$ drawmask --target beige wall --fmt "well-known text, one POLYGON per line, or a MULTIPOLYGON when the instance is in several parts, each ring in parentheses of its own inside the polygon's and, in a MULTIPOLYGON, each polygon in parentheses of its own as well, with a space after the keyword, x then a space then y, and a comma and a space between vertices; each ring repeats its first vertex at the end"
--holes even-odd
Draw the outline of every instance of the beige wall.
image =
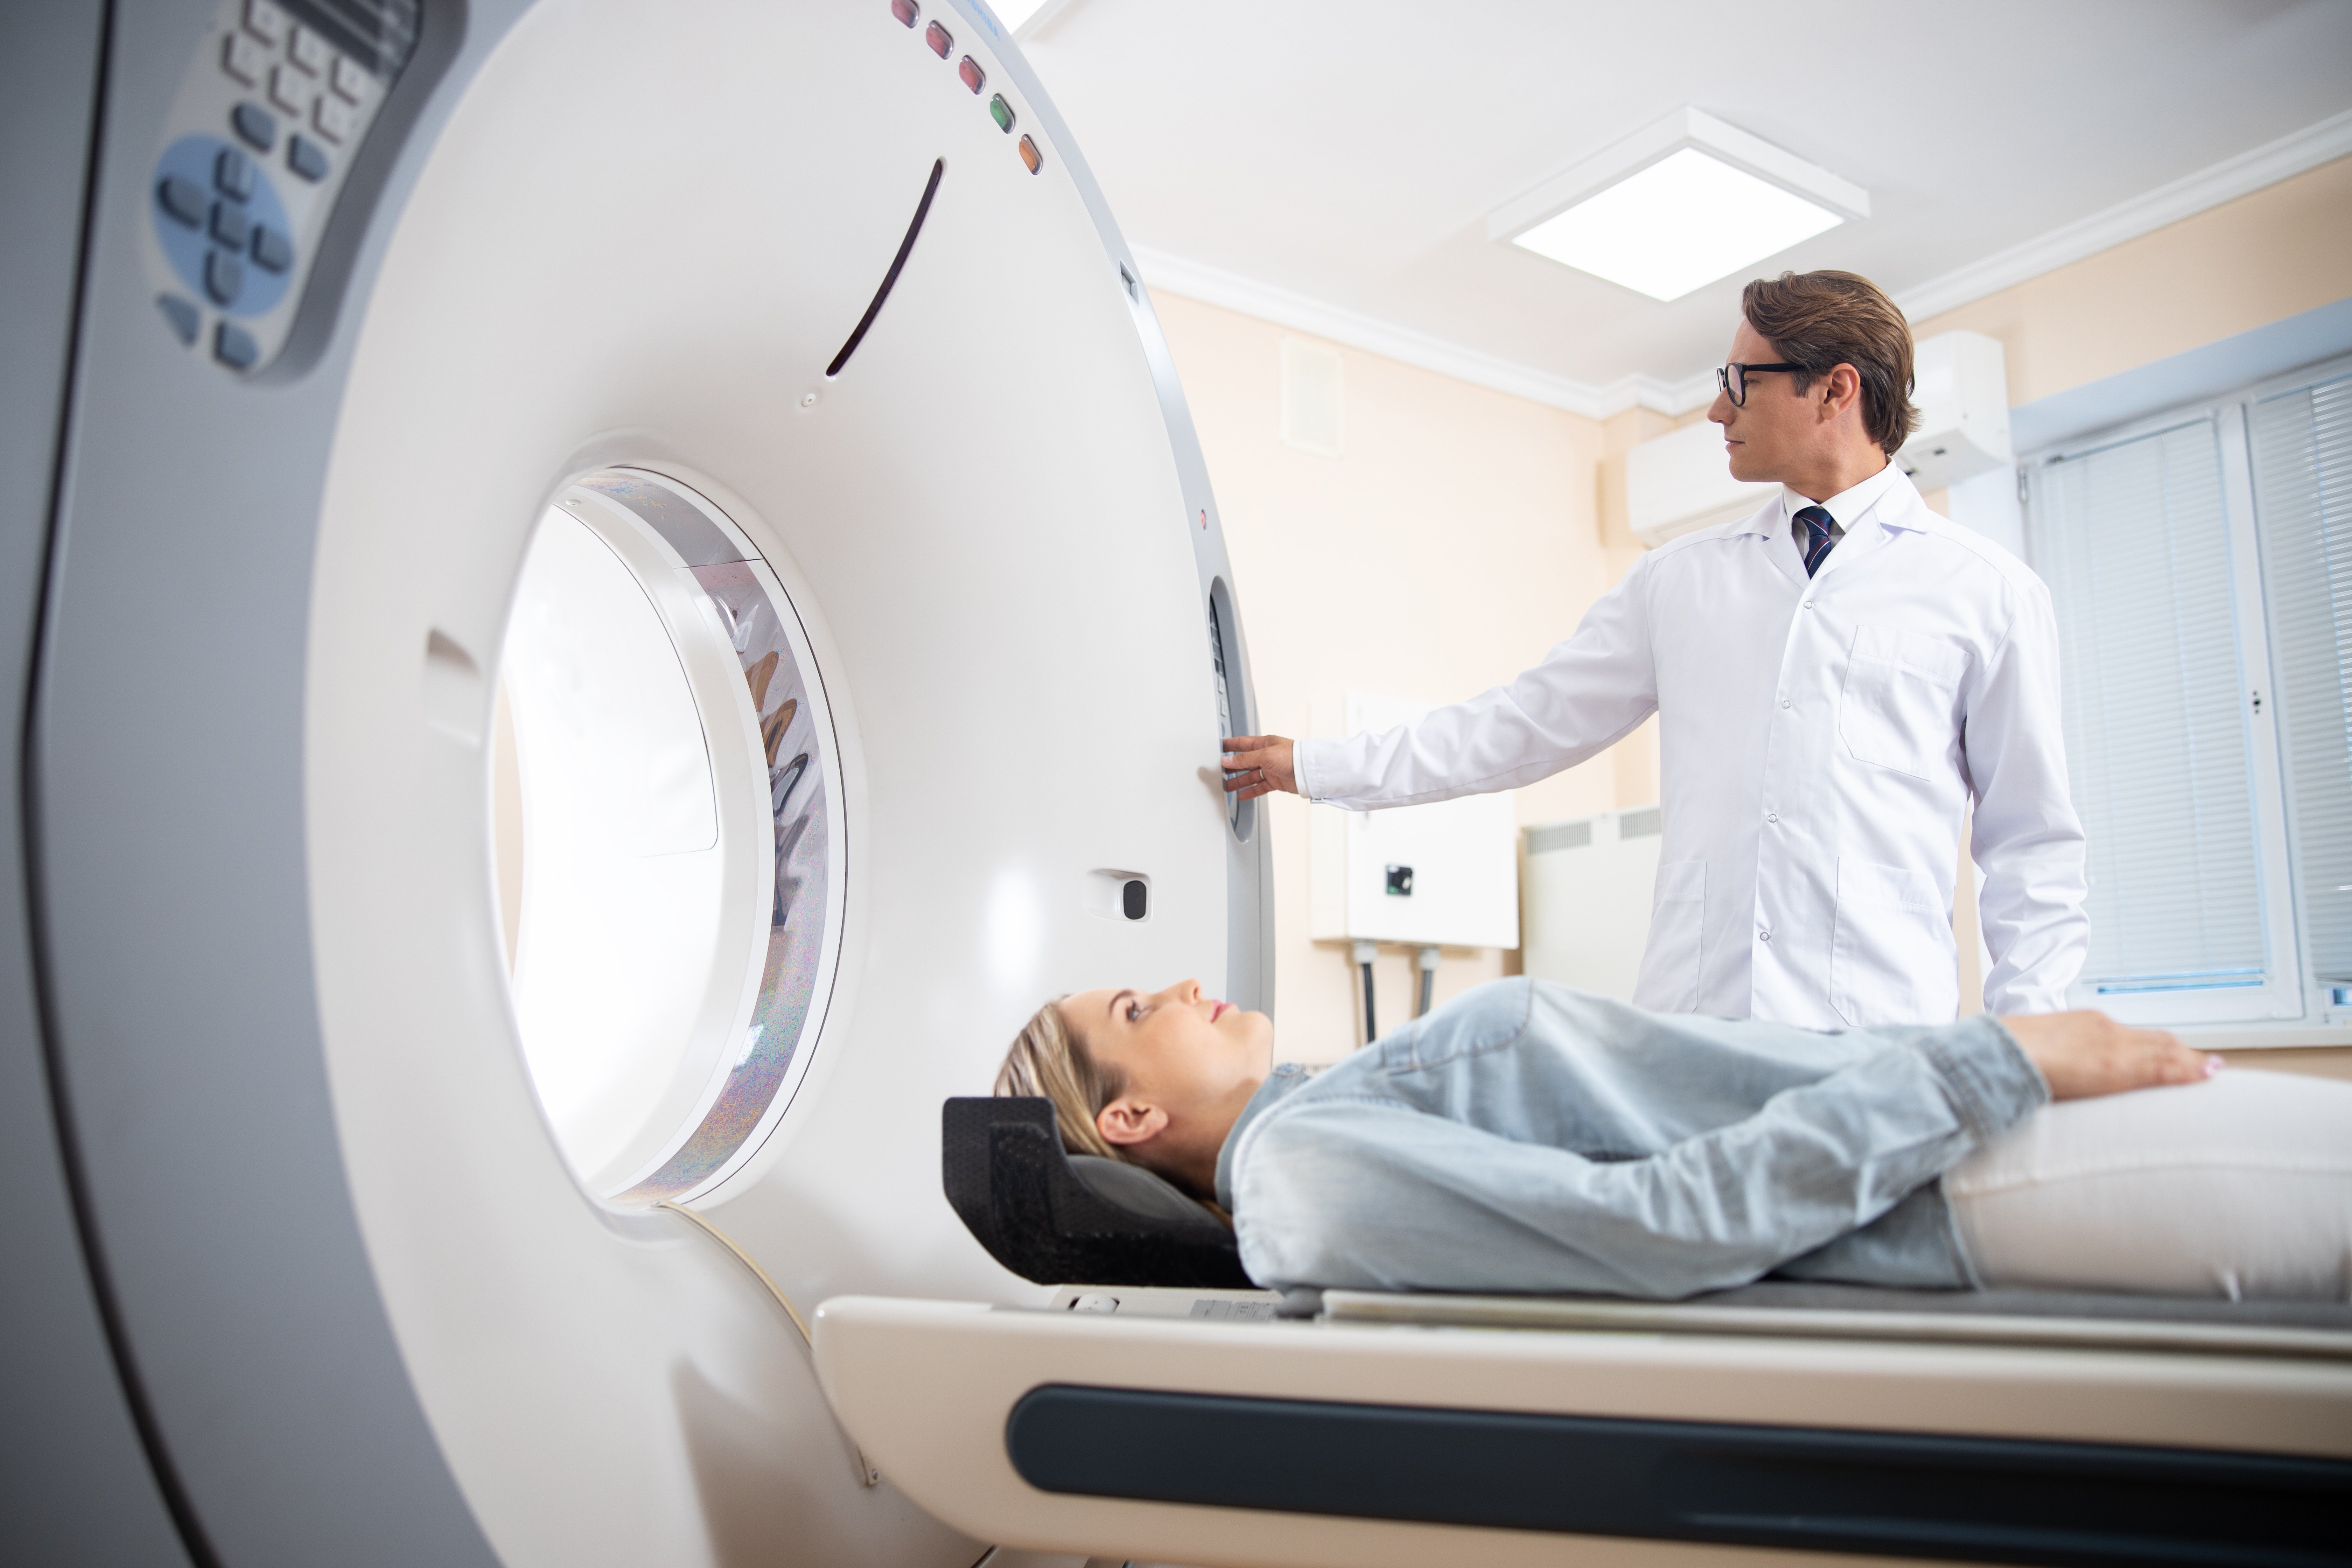
MULTIPOLYGON (((1297 332, 1181 297, 1157 295, 1157 306, 1197 425, 1233 556, 1263 726, 1292 737, 1310 733, 1310 707, 1354 690, 1438 702, 1462 699, 1514 676, 1572 630, 1584 610, 1635 558, 1638 545, 1605 548, 1597 513, 1596 474, 1606 444, 1601 423, 1349 348, 1344 359, 1343 455, 1336 459, 1293 449, 1280 440, 1280 342, 1297 332)), ((1360 1016, 1346 945, 1308 939, 1307 806, 1286 795, 1271 798, 1276 910, 1276 982, 1283 1055, 1307 1060, 1336 1058, 1360 1038, 1360 1016)), ((1621 802, 1621 763, 1610 754, 1517 793, 1518 819, 1533 823, 1610 809, 1621 802)), ((1410 950, 1389 948, 1376 969, 1379 1019, 1388 1026, 1411 1016, 1414 982, 1410 950)), ((1441 997, 1515 969, 1515 954, 1450 949, 1437 982, 1441 997)), ((1654 797, 1639 736, 1626 742, 1636 803, 1654 797)))
MULTIPOLYGON (((1345 347, 1345 445, 1340 458, 1310 456, 1280 441, 1280 361, 1285 328, 1179 297, 1155 297, 1197 423, 1235 563, 1264 723, 1277 733, 1307 734, 1311 704, 1356 689, 1437 701, 1461 698, 1507 678, 1539 657, 1642 552, 1626 525, 1622 459, 1631 446, 1705 416, 1633 410, 1596 422, 1345 347)), ((2033 401, 2352 295, 2352 160, 2345 158, 1915 325, 1919 337, 1964 327, 2003 341, 2012 405, 2033 401)), ((1278 994, 1286 1055, 1328 1059, 1359 1038, 1360 1013, 1344 945, 1309 941, 1306 806, 1293 796, 1274 798, 1278 994)), ((1535 823, 1657 799, 1655 721, 1582 767, 1518 793, 1518 820, 1535 823)), ((1410 954, 1386 950, 1377 973, 1381 1018, 1391 1024, 1412 1011, 1410 954)), ((1516 954, 1448 952, 1440 995, 1516 969, 1516 954)), ((1976 993, 1973 909, 1958 910, 1965 995, 1976 993)), ((2352 1071, 2345 1063, 2313 1053, 2312 1070, 2352 1071)), ((2293 1053, 2273 1054, 2267 1065, 2300 1067, 2293 1053)))
POLYGON ((2021 405, 2352 296, 2352 157, 2331 163, 1913 326, 1918 337, 1964 328, 1999 338, 2004 344, 2011 405, 2021 405))

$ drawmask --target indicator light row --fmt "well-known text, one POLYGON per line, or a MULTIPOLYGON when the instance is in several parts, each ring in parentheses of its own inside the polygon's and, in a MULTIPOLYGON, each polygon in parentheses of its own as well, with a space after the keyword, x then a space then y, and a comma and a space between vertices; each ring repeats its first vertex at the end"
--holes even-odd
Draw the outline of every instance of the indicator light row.
MULTIPOLYGON (((950 58, 954 49, 953 35, 936 19, 927 26, 922 36, 926 44, 942 61, 950 58)), ((976 97, 986 89, 986 71, 968 54, 958 61, 958 77, 976 97)), ((986 108, 1002 132, 1012 133, 1017 121, 1014 110, 1001 93, 991 95, 986 108)), ((1042 170, 1042 153, 1029 134, 1021 134, 1016 148, 1025 167, 1034 175, 1042 170)), ((920 18, 920 6, 917 0, 890 0, 891 14, 906 27, 913 29, 920 18)))

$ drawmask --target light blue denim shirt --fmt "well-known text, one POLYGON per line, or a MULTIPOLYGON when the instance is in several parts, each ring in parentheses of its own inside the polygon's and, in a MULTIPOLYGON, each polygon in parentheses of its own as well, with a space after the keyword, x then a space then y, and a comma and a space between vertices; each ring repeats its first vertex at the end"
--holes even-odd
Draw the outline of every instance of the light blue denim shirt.
POLYGON ((1824 1034, 1772 1023, 1654 1014, 1538 980, 1507 980, 1477 987, 1321 1072, 1278 1066, 1244 1109, 1219 1155, 1216 1194, 1234 1215, 1244 1268, 1265 1287, 1601 1293, 1667 1299, 1748 1283, 1766 1275, 1918 1288, 1964 1288, 1976 1283, 1937 1183, 1945 1170, 2049 1100, 2046 1082, 2003 1027, 1985 1014, 1950 1024, 1824 1034))

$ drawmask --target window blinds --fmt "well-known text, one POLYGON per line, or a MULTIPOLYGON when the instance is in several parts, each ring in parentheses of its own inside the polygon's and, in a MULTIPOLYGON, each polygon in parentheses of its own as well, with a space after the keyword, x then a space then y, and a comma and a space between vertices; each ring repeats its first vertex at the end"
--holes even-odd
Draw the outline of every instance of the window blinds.
POLYGON ((2259 532, 2273 638, 2291 828, 2303 920, 2317 979, 2323 984, 2352 982, 2352 375, 2258 401, 2248 412, 2259 532))
POLYGON ((2265 959, 2248 715, 2242 700, 2220 447, 2214 420, 2206 418, 2050 463, 2035 475, 2032 512, 2034 564, 2052 590, 2061 637, 2063 721, 2073 794, 2088 837, 2092 943, 2083 980, 2108 993, 2263 985, 2265 959))

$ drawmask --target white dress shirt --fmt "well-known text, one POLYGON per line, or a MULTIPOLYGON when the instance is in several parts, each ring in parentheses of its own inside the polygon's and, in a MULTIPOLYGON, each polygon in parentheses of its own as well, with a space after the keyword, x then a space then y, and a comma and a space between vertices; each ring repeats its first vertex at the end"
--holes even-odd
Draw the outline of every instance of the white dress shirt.
POLYGON ((2061 730, 2057 638, 2047 589, 2028 567, 1994 543, 1935 514, 1895 466, 1823 503, 1845 532, 1810 580, 1794 540, 1793 512, 1811 502, 1788 491, 1747 519, 1679 538, 1647 554, 1589 611, 1576 633, 1512 682, 1385 733, 1297 743, 1296 777, 1307 799, 1358 810, 1521 786, 1593 756, 1656 712, 1660 715, 1664 840, 1649 937, 1634 1001, 1652 1009, 1763 1018, 1822 1029, 1949 1020, 1958 1006, 1952 910, 1961 820, 1972 797, 1981 925, 1993 961, 1983 999, 1999 1013, 2059 1010, 2088 949, 2084 838, 2070 797, 2061 730))

